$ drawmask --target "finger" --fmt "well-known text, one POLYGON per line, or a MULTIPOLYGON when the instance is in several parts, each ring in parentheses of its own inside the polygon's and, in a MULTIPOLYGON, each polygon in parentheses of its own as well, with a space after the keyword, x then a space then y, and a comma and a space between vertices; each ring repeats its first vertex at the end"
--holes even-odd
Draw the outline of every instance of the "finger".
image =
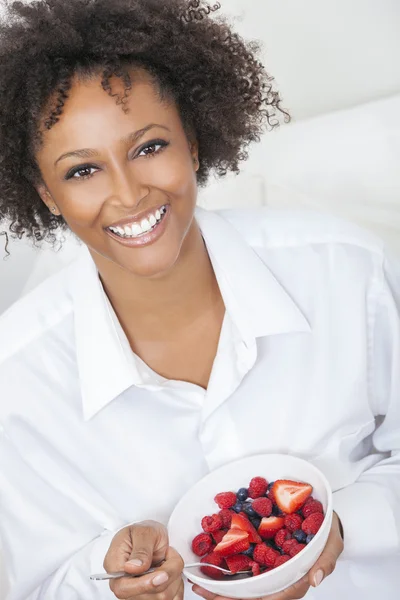
POLYGON ((184 596, 184 582, 182 578, 180 578, 180 585, 176 594, 173 598, 173 600, 183 600, 184 596))
MULTIPOLYGON (((149 583, 132 591, 130 584, 132 583, 132 578, 126 577, 122 577, 121 579, 115 580, 117 584, 112 586, 110 584, 111 590, 115 596, 121 600, 135 600, 140 597, 140 600, 155 600, 158 598, 165 600, 174 598, 179 593, 180 585, 180 581, 179 579, 170 583, 164 591, 160 590, 161 585, 156 585, 152 584, 151 579, 146 581, 149 583)), ((150 575, 143 575, 140 579, 148 578, 150 575)))
POLYGON ((119 598, 127 598, 145 594, 154 594, 161 593, 171 586, 175 586, 173 590, 177 593, 184 564, 182 559, 178 552, 173 548, 169 547, 166 554, 166 559, 164 563, 152 573, 135 578, 124 577, 110 581, 110 587, 114 594, 119 598))
POLYGON ((192 586, 192 591, 206 600, 212 600, 217 598, 217 595, 207 590, 196 584, 192 586))
MULTIPOLYGON (((310 586, 307 575, 293 585, 280 592, 257 599, 258 600, 293 600, 303 598, 307 592, 310 586)), ((206 600, 231 600, 231 598, 216 595, 195 584, 192 588, 194 592, 206 600)))
POLYGON ((159 531, 153 527, 139 524, 131 529, 131 551, 122 569, 129 573, 136 574, 143 572, 149 569, 154 562, 159 562, 165 558, 168 546, 168 538, 166 537, 161 544, 162 548, 159 547, 159 531), (156 555, 157 548, 157 557, 156 555))
POLYGON ((335 512, 333 513, 332 524, 326 545, 321 555, 315 564, 309 572, 308 576, 310 585, 317 587, 322 582, 324 578, 331 574, 335 568, 338 559, 344 548, 343 540, 340 533, 339 520, 335 512))

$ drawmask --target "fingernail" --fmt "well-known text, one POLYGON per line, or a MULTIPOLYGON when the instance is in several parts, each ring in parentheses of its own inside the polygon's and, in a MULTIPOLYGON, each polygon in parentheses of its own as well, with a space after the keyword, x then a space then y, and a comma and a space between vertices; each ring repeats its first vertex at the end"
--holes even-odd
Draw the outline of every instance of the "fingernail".
POLYGON ((154 586, 158 586, 168 581, 168 574, 165 572, 161 572, 153 578, 152 582, 154 586))
POLYGON ((322 581, 324 577, 324 574, 322 570, 320 568, 316 573, 314 577, 314 584, 316 588, 322 581))
POLYGON ((143 565, 143 561, 139 559, 134 559, 130 560, 126 563, 128 564, 139 567, 143 565))

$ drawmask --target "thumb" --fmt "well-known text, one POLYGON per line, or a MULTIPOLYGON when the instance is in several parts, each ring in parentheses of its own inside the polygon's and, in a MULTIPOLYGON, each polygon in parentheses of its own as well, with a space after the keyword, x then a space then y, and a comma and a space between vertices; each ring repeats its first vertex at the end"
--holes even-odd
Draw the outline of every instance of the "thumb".
POLYGON ((131 549, 127 561, 124 566, 125 571, 132 574, 141 573, 149 569, 153 564, 157 564, 164 560, 168 549, 168 535, 164 526, 156 522, 152 522, 148 521, 131 526, 130 530, 131 542, 131 549))
POLYGON ((327 576, 331 574, 334 570, 338 559, 343 550, 343 540, 340 529, 340 522, 338 517, 335 512, 333 514, 331 530, 325 547, 321 555, 309 573, 309 583, 316 588, 323 580, 327 576))

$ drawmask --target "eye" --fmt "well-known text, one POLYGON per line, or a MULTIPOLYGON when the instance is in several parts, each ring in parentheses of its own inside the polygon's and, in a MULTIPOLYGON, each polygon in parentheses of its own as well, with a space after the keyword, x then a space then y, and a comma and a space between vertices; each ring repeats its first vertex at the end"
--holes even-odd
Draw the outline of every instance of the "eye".
POLYGON ((89 172, 98 169, 94 166, 89 164, 85 165, 81 165, 72 169, 66 174, 65 178, 66 180, 74 178, 79 180, 86 179, 90 178, 93 174, 89 172), (79 173, 79 176, 75 176, 78 175, 79 173))
POLYGON ((162 140, 154 140, 142 147, 138 152, 137 157, 148 157, 156 155, 169 145, 169 143, 162 140))

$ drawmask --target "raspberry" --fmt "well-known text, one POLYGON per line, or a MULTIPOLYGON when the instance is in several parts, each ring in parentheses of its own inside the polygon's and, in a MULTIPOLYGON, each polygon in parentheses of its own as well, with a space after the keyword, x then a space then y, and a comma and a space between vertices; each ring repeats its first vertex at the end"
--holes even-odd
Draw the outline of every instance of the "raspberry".
POLYGON ((301 516, 295 513, 292 514, 288 515, 287 515, 284 520, 285 525, 288 530, 292 533, 296 530, 301 528, 301 523, 302 525, 303 520, 301 516))
POLYGON ((253 561, 252 561, 250 565, 251 567, 253 576, 255 576, 260 575, 261 569, 260 570, 260 566, 257 562, 253 561))
MULTIPOLYGON (((200 562, 210 563, 216 566, 224 567, 224 559, 217 554, 212 552, 202 558, 200 562)), ((225 576, 222 572, 212 568, 212 567, 205 566, 200 568, 201 572, 206 575, 214 579, 221 579, 225 576)))
POLYGON ((211 516, 207 516, 202 519, 201 524, 201 525, 203 529, 206 533, 211 533, 217 531, 223 527, 223 523, 221 518, 218 514, 214 514, 211 516))
POLYGON ((254 549, 253 556, 254 560, 260 564, 266 566, 270 567, 274 565, 276 558, 280 555, 277 551, 270 547, 263 544, 257 544, 254 549))
POLYGON ((293 538, 286 541, 282 544, 282 549, 285 554, 289 554, 290 552, 290 550, 293 546, 298 544, 298 542, 294 539, 293 538))
POLYGON ((291 557, 287 555, 281 555, 279 556, 278 556, 275 562, 274 567, 275 568, 285 563, 290 560, 291 557))
POLYGON ((264 517, 268 517, 271 515, 272 511, 272 504, 271 500, 265 497, 259 497, 254 500, 252 504, 252 508, 259 516, 264 517))
POLYGON ((306 547, 306 544, 296 543, 297 544, 293 545, 289 551, 289 556, 292 557, 293 557, 306 547))
POLYGON ((248 492, 250 498, 255 499, 264 496, 267 490, 268 484, 265 478, 261 477, 254 477, 251 481, 249 485, 248 492))
POLYGON ((226 509, 222 509, 218 514, 220 517, 222 521, 223 527, 229 529, 231 525, 232 516, 232 512, 230 510, 226 509))
POLYGON ((220 509, 228 509, 235 505, 237 500, 236 495, 235 493, 231 492, 223 492, 225 493, 220 493, 215 496, 214 500, 218 505, 220 509))
POLYGON ((222 539, 227 532, 229 530, 225 529, 222 529, 212 533, 211 535, 216 544, 218 544, 222 539))
POLYGON ((324 519, 324 515, 318 512, 319 513, 314 513, 307 517, 303 522, 301 526, 302 530, 307 534, 316 534, 320 528, 324 519))
POLYGON ((226 562, 230 571, 233 573, 237 573, 239 571, 250 570, 252 561, 249 557, 242 554, 237 554, 239 555, 234 555, 226 558, 226 562))
POLYGON ((304 518, 306 518, 315 513, 322 513, 323 515, 323 508, 321 503, 317 500, 313 500, 310 502, 308 502, 303 506, 302 511, 304 518))
POLYGON ((291 539, 292 537, 290 532, 285 528, 283 528, 276 534, 274 539, 275 543, 278 547, 282 547, 282 544, 286 541, 291 539))
POLYGON ((198 556, 203 556, 211 551, 212 547, 212 540, 209 534, 205 533, 201 533, 194 538, 192 542, 192 549, 194 553, 198 556))

